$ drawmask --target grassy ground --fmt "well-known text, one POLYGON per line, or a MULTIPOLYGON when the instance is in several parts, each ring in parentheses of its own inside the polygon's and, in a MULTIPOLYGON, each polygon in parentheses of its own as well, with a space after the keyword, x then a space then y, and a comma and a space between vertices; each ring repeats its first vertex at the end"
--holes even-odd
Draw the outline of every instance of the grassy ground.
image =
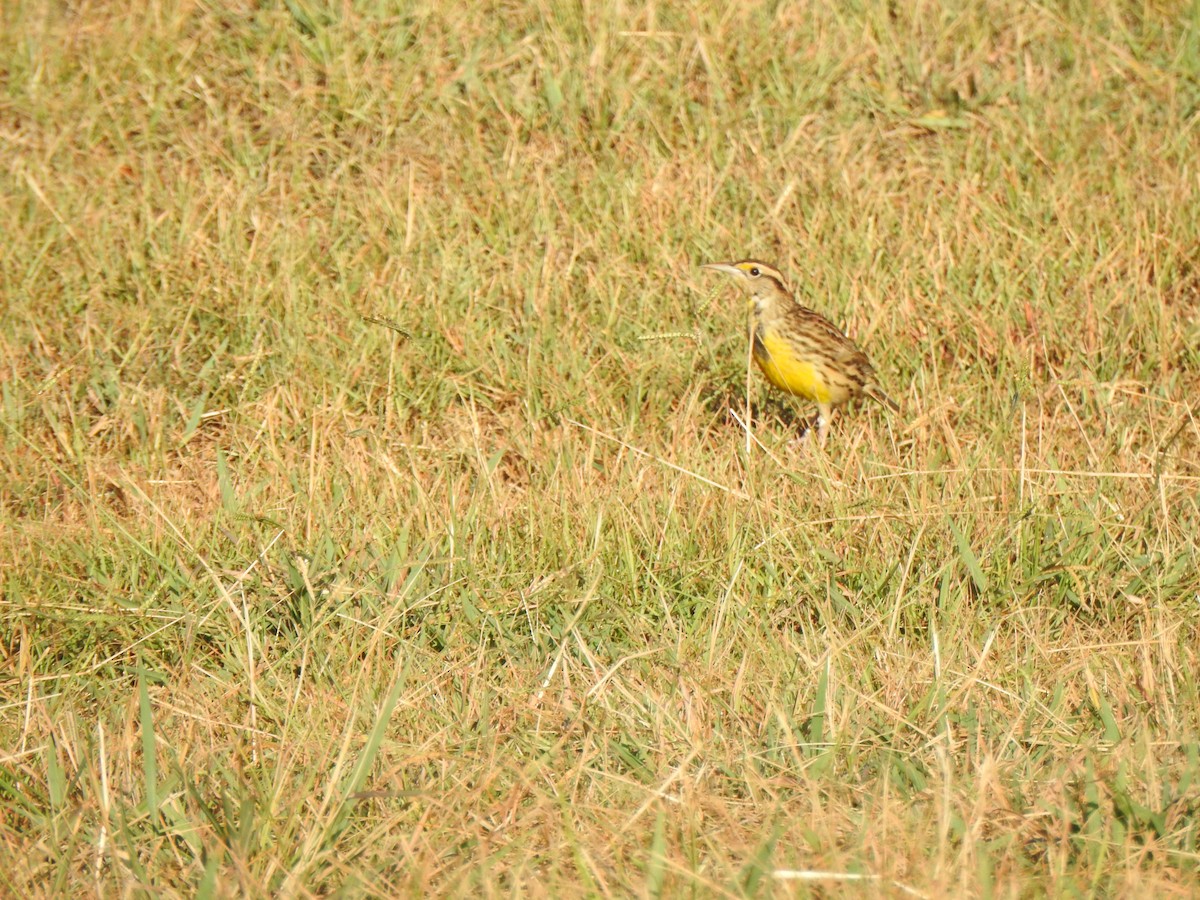
POLYGON ((0 5, 0 654, 0 886, 9 894, 91 894, 861 896, 1193 895, 1200 887, 1200 420, 1200 7, 1166 3, 754 5, 579 3, 396 4, 42 3, 0 5), (826 453, 793 442, 802 406, 770 396, 754 374, 747 433, 744 304, 698 263, 749 254, 773 261, 868 350, 903 415, 862 407, 837 421, 826 453))

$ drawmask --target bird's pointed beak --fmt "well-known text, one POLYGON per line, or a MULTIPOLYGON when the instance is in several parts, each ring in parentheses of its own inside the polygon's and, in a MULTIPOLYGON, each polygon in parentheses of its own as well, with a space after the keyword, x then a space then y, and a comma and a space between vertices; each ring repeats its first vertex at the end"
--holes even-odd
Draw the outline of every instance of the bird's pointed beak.
POLYGON ((726 274, 738 276, 742 274, 741 270, 729 263, 709 263, 701 266, 701 268, 725 273, 726 274))

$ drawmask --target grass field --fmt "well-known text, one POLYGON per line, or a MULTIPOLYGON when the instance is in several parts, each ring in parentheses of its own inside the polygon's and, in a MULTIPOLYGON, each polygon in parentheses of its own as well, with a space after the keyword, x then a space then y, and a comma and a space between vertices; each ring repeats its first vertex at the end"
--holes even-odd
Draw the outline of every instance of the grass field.
POLYGON ((13 2, 0 7, 0 894, 204 896, 1193 896, 1200 891, 1200 49, 1200 3, 777 4, 426 3, 13 2), (869 353, 902 414, 864 405, 835 420, 827 450, 794 441, 804 406, 747 377, 744 299, 699 263, 746 256, 776 262, 805 301, 844 326, 869 353))

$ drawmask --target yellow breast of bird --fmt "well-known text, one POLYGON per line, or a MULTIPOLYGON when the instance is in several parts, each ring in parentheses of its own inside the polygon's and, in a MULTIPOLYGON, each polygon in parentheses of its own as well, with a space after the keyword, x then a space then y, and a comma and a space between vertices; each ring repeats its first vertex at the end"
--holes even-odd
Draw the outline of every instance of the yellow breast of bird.
POLYGON ((794 347, 776 330, 768 327, 755 332, 753 353, 754 359, 769 382, 780 389, 818 403, 830 403, 834 397, 830 386, 815 365, 798 357, 794 347))

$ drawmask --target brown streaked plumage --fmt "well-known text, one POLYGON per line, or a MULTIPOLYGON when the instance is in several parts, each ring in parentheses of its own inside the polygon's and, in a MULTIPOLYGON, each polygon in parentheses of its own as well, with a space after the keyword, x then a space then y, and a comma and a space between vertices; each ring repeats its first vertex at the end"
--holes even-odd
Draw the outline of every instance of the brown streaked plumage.
POLYGON ((753 357, 768 381, 778 388, 816 403, 818 407, 817 429, 819 442, 824 447, 830 418, 834 410, 859 396, 866 396, 898 412, 899 408, 881 389, 874 368, 865 354, 827 319, 796 301, 777 269, 760 261, 748 259, 736 262, 708 264, 702 267, 732 275, 749 297, 752 321, 753 357))

